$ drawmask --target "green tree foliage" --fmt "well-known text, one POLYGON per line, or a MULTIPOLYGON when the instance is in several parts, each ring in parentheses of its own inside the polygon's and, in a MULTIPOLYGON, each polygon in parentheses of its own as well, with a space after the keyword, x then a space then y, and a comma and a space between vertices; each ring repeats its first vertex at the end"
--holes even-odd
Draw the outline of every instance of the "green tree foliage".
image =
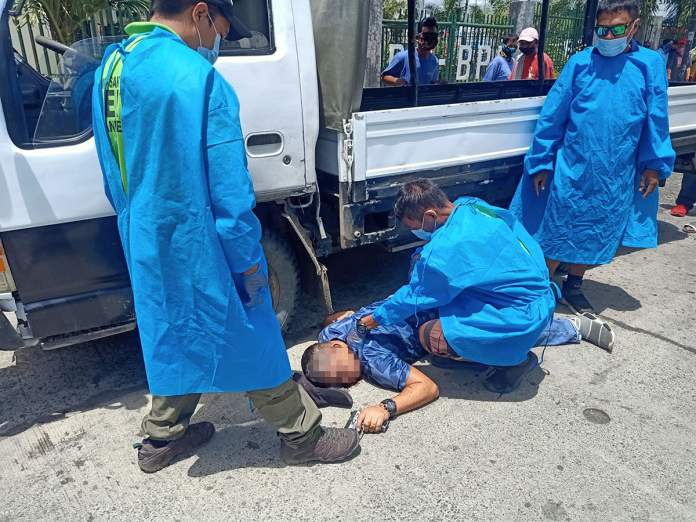
POLYGON ((116 9, 130 13, 145 16, 149 13, 149 0, 28 0, 24 6, 23 12, 29 15, 29 20, 37 20, 49 26, 54 40, 69 46, 75 41, 75 33, 82 23, 86 21, 93 15, 101 11, 116 9))
POLYGON ((391 20, 400 19, 403 13, 405 13, 407 9, 407 4, 406 0, 383 0, 383 19, 387 20, 391 20))
POLYGON ((666 24, 671 26, 684 27, 684 28, 688 27, 693 10, 696 6, 694 0, 664 0, 667 8, 666 24))

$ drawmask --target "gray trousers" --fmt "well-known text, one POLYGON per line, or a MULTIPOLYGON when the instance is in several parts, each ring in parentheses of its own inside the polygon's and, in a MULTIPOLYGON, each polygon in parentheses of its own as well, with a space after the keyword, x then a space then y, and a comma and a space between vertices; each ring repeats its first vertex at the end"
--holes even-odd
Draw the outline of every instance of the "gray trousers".
MULTIPOLYGON (((306 391, 291 378, 275 388, 247 392, 248 396, 261 415, 278 433, 288 446, 295 448, 315 442, 320 434, 321 413, 306 391)), ((184 435, 202 394, 189 394, 173 396, 152 396, 152 409, 142 420, 142 429, 148 438, 155 440, 175 440, 184 435)))

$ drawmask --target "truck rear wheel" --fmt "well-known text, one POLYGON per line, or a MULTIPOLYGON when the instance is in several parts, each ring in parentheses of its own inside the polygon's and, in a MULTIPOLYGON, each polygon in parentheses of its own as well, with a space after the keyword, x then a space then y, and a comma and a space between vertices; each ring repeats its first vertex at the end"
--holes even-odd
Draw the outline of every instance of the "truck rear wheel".
POLYGON ((268 263, 269 281, 273 305, 275 311, 283 333, 287 330, 291 318, 294 313, 299 292, 299 286, 300 280, 298 263, 295 254, 286 241, 274 233, 264 229, 261 242, 268 263))

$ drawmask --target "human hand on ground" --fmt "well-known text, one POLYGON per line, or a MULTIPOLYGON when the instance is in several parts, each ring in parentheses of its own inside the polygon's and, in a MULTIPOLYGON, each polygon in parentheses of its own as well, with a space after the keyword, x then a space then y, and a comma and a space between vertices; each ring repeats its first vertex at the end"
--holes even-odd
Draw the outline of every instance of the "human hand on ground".
POLYGON ((548 176, 548 170, 544 170, 533 176, 532 180, 537 196, 539 196, 539 190, 545 190, 545 186, 548 176))
POLYGON ((641 181, 639 188, 639 191, 643 192, 643 198, 645 198, 649 195, 654 192, 659 183, 659 174, 656 170, 652 169, 646 169, 642 176, 641 181))
POLYGON ((379 404, 364 409, 358 417, 356 426, 357 425, 358 430, 362 428, 365 433, 379 433, 385 421, 389 420, 390 416, 389 414, 383 405, 379 404))

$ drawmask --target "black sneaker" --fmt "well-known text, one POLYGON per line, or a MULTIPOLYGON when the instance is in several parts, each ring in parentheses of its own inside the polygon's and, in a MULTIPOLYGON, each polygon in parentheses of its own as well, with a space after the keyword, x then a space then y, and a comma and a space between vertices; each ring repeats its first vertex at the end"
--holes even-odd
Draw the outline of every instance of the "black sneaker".
POLYGON ((321 435, 315 442, 299 448, 291 448, 282 440, 280 452, 281 459, 290 465, 294 465, 315 462, 338 462, 346 459, 352 455, 359 446, 359 438, 358 433, 355 429, 322 428, 321 435))
POLYGON ((491 373, 484 381, 484 386, 490 391, 501 394, 510 393, 519 387, 525 375, 538 366, 538 359, 535 353, 529 352, 527 360, 520 365, 508 367, 491 367, 491 373))
POLYGON ((440 368, 457 370, 480 371, 488 370, 489 365, 487 365, 473 361, 465 361, 452 359, 440 356, 433 355, 431 360, 433 365, 440 368))
POLYGON ((578 315, 581 315, 588 312, 592 314, 596 314, 592 306, 585 297, 582 291, 581 284, 569 284, 566 280, 561 291, 561 302, 570 308, 572 312, 578 315))
POLYGON ((149 439, 145 439, 140 443, 135 444, 134 447, 138 448, 138 463, 141 470, 147 473, 154 473, 164 468, 177 456, 185 453, 201 446, 210 440, 215 431, 214 425, 208 422, 200 422, 189 426, 183 436, 176 440, 170 441, 165 445, 157 448, 149 439))

